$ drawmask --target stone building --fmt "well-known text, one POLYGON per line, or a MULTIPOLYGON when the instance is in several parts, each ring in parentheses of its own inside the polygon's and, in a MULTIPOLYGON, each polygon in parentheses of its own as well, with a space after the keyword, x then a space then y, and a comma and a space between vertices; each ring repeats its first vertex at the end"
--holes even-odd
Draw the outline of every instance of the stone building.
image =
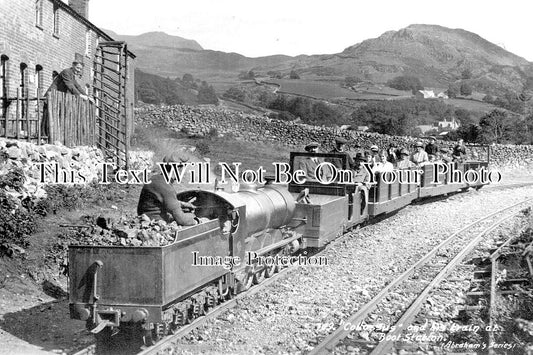
MULTIPOLYGON (((60 0, 0 0, 0 78, 0 123, 14 108, 8 104, 16 97, 18 88, 22 88, 23 93, 27 91, 28 97, 33 98, 37 96, 37 90, 44 94, 52 82, 54 75, 71 66, 74 60, 85 62, 83 77, 77 80, 89 94, 93 94, 93 69, 98 42, 114 41, 111 37, 88 20, 89 0, 70 0, 68 5, 60 0)), ((134 55, 128 51, 127 83, 126 90, 127 106, 132 108, 134 97, 134 55)))

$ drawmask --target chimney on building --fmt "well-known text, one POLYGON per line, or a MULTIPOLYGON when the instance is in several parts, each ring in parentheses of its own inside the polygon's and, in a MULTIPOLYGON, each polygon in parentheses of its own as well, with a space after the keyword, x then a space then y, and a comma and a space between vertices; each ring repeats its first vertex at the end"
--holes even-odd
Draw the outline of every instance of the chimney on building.
POLYGON ((69 0, 69 6, 76 12, 80 15, 87 19, 88 19, 88 15, 89 9, 88 10, 89 4, 89 0, 69 0))

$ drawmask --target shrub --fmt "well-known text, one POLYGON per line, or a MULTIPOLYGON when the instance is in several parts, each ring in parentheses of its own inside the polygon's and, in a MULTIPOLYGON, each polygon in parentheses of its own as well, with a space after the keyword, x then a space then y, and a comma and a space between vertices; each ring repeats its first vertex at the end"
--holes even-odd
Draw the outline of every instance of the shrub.
POLYGON ((26 247, 29 245, 28 236, 36 231, 36 227, 34 214, 28 212, 25 208, 20 205, 11 197, 3 191, 0 191, 0 245, 15 244, 22 247, 26 247))
POLYGON ((196 148, 197 152, 204 156, 210 153, 210 148, 208 144, 206 142, 202 141, 196 144, 196 148))

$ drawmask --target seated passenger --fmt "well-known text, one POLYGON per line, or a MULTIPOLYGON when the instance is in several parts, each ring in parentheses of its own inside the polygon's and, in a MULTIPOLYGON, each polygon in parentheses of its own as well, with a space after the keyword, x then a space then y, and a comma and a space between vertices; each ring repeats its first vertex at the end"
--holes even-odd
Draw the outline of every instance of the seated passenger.
POLYGON ((463 139, 459 139, 458 143, 453 149, 453 151, 452 158, 454 162, 459 162, 460 164, 463 160, 464 155, 466 155, 466 147, 465 147, 463 139))
MULTIPOLYGON (((144 214, 153 219, 166 221, 168 223, 175 221, 179 225, 188 226, 201 223, 192 211, 196 208, 190 203, 177 200, 176 192, 171 184, 167 184, 162 173, 151 177, 151 183, 144 185, 141 191, 137 208, 138 215, 144 214)), ((163 160, 166 164, 170 171, 170 163, 177 163, 183 160, 173 155, 166 155, 163 160)), ((172 176, 171 183, 175 182, 176 179, 172 176)))
POLYGON ((370 176, 367 170, 363 165, 363 163, 367 162, 363 154, 361 153, 357 153, 354 159, 355 164, 354 169, 354 181, 356 185, 366 184, 364 185, 366 185, 370 183, 370 176))
POLYGON ((443 148, 440 148, 440 161, 441 159, 442 163, 447 164, 452 162, 452 159, 449 154, 449 149, 445 147, 441 147, 443 148))
POLYGON ((394 168, 393 164, 387 160, 387 153, 384 149, 381 153, 380 162, 376 163, 375 168, 374 166, 374 171, 378 172, 379 171, 392 171, 394 168))
POLYGON ((418 167, 422 166, 423 165, 428 162, 428 155, 426 151, 424 149, 422 142, 419 141, 415 143, 416 151, 413 155, 411 161, 418 167))
POLYGON ((426 145, 425 150, 427 152, 428 156, 431 155, 436 155, 438 151, 438 147, 436 144, 436 137, 434 136, 432 136, 428 139, 430 139, 430 142, 426 145))
POLYGON ((377 145, 372 145, 370 149, 371 161, 372 167, 374 167, 383 160, 379 153, 379 149, 377 145))
MULTIPOLYGON (((315 176, 316 169, 320 163, 325 162, 322 158, 310 156, 306 156, 297 165, 297 170, 301 170, 305 172, 308 181, 318 181, 316 174, 315 176)), ((310 143, 304 148, 306 152, 314 153, 318 153, 319 144, 315 142, 310 143)), ((321 169, 324 170, 325 168, 321 169)))
MULTIPOLYGON (((354 161, 347 151, 345 151, 347 141, 343 138, 340 137, 335 139, 335 148, 329 153, 344 154, 345 154, 347 159, 347 169, 353 169, 354 165, 354 161)), ((345 169, 345 167, 341 166, 340 162, 336 159, 332 159, 330 162, 338 169, 345 169)))
POLYGON ((412 168, 416 166, 409 158, 409 152, 406 148, 402 149, 400 153, 401 159, 398 163, 397 166, 398 169, 408 169, 412 168))
POLYGON ((387 160, 395 166, 400 159, 400 152, 398 148, 397 150, 397 145, 393 142, 391 142, 389 147, 387 151, 387 160))

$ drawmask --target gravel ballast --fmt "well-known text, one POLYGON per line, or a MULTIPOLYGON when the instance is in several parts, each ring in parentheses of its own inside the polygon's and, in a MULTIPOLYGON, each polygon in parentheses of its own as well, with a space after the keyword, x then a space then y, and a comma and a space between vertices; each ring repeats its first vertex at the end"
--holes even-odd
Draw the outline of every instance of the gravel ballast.
POLYGON ((181 340, 176 350, 178 354, 208 353, 212 354, 293 353, 306 353, 350 315, 367 302, 388 283, 448 236, 468 224, 497 210, 533 196, 533 188, 526 187, 512 190, 496 191, 472 191, 434 202, 409 206, 383 221, 351 234, 327 248, 322 254, 328 258, 328 266, 299 267, 291 271, 275 285, 266 288, 257 294, 244 299, 238 306, 193 332, 187 337, 181 340))

